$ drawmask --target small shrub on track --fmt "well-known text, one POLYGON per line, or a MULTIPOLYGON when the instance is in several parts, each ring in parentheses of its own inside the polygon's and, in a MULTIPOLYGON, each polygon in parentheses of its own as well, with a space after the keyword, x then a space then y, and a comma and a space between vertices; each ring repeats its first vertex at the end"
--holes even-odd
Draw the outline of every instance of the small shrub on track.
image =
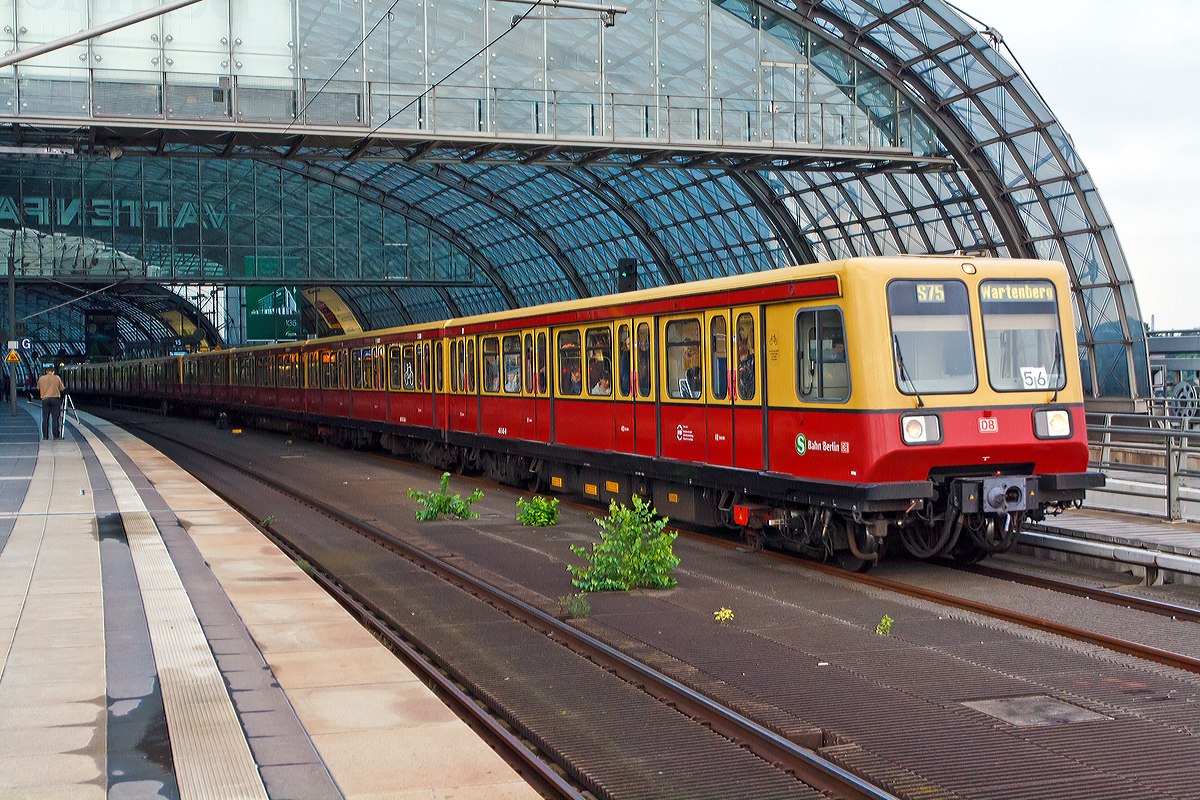
POLYGON ((551 526, 556 524, 558 520, 558 498, 549 499, 541 496, 534 496, 529 502, 522 498, 517 499, 517 517, 521 524, 528 526, 551 526))
POLYGON ((443 515, 463 519, 478 517, 479 515, 470 511, 470 505, 483 497, 482 491, 477 489, 464 501, 458 493, 452 496, 447 494, 450 472, 444 472, 441 478, 439 491, 425 492, 409 488, 408 497, 417 499, 423 507, 416 510, 417 519, 423 521, 435 521, 443 515))
POLYGON ((611 501, 608 517, 595 520, 601 531, 601 541, 588 548, 572 545, 570 549, 575 554, 587 560, 588 565, 579 567, 568 565, 568 569, 574 576, 572 584, 585 591, 625 591, 637 588, 665 589, 673 587, 677 581, 668 575, 680 562, 673 554, 671 545, 678 534, 664 531, 668 518, 657 518, 656 509, 636 495, 632 498, 633 509, 611 501))

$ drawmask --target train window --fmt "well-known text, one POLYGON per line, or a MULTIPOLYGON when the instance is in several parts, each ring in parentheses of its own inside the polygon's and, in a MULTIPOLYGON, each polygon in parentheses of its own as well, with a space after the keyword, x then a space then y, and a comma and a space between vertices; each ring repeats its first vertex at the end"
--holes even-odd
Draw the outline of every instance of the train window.
POLYGON ((475 341, 473 338, 468 340, 467 347, 467 391, 471 393, 476 393, 476 388, 477 373, 476 362, 475 341))
POLYGON ((632 362, 631 355, 631 344, 630 327, 626 324, 621 324, 618 329, 618 388, 621 397, 629 397, 631 389, 632 362))
POLYGON ((320 363, 320 388, 326 390, 331 388, 331 374, 332 368, 331 364, 332 360, 330 351, 322 351, 319 353, 320 363))
POLYGON ((415 348, 412 344, 403 347, 402 356, 402 378, 401 387, 406 391, 416 391, 416 383, 415 348))
POLYGON ((524 391, 528 394, 532 395, 535 391, 535 373, 534 358, 533 335, 528 333, 524 335, 524 391))
POLYGON ((449 354, 450 362, 450 390, 455 391, 458 387, 458 376, 459 372, 458 361, 458 343, 455 339, 450 342, 449 354))
POLYGON ((390 345, 387 352, 388 370, 389 375, 388 388, 393 391, 398 391, 401 387, 402 383, 401 374, 400 345, 390 345))
POLYGON ((711 353, 710 388, 713 400, 725 400, 728 394, 728 350, 727 321, 724 315, 713 317, 710 324, 711 353))
POLYGON ((737 373, 736 392, 739 399, 748 401, 755 399, 757 383, 755 365, 756 342, 754 316, 749 313, 743 313, 738 316, 736 328, 737 354, 737 373))
POLYGON ((435 348, 436 352, 435 362, 436 366, 436 387, 438 392, 442 392, 444 384, 443 346, 442 342, 438 341, 435 348))
POLYGON ((979 286, 986 358, 990 385, 997 391, 1061 390, 1066 386, 1065 366, 1055 287, 1050 281, 989 281, 981 282, 979 286))
POLYGON ((687 319, 668 322, 666 328, 666 390, 668 397, 679 399, 699 399, 702 395, 700 342, 701 328, 699 319, 687 319))
POLYGON ((543 332, 538 334, 537 343, 538 394, 545 395, 548 391, 548 359, 547 334, 543 332))
POLYGON ((415 389, 423 392, 426 388, 426 377, 425 366, 427 359, 421 343, 414 344, 415 358, 415 389))
POLYGON ((581 338, 579 330, 567 330, 558 332, 557 343, 557 356, 559 376, 559 393, 565 396, 582 394, 581 346, 581 338))
POLYGON ((841 310, 836 308, 801 311, 797 317, 797 360, 798 389, 801 400, 844 401, 850 396, 849 374, 845 350, 844 329, 841 310))
POLYGON ((363 351, 359 349, 352 350, 351 361, 352 365, 351 369, 352 385, 352 389, 362 389, 362 367, 363 351))
POLYGON ((500 341, 498 337, 488 337, 481 340, 483 373, 483 392, 499 392, 501 383, 500 350, 500 341))
POLYGON ((504 336, 502 340, 503 362, 503 372, 504 392, 509 393, 521 393, 521 344, 519 335, 504 336))
POLYGON ((977 385, 972 332, 966 285, 956 280, 894 280, 886 287, 891 324, 891 342, 893 369, 897 386, 903 394, 972 393, 977 385))
POLYGON ((612 336, 610 327, 602 328, 589 328, 586 333, 589 395, 607 397, 612 395, 612 371, 611 367, 612 353, 612 336))
POLYGON ((240 360, 240 386, 249 387, 254 385, 254 358, 247 357, 240 360))
POLYGON ((339 351, 337 356, 338 372, 338 389, 346 390, 350 388, 349 372, 351 364, 349 356, 349 349, 339 351))
POLYGON ((637 335, 636 339, 637 355, 636 370, 638 389, 638 395, 643 398, 650 398, 652 386, 651 379, 652 374, 651 359, 651 338, 650 327, 648 323, 640 323, 637 328, 637 335))

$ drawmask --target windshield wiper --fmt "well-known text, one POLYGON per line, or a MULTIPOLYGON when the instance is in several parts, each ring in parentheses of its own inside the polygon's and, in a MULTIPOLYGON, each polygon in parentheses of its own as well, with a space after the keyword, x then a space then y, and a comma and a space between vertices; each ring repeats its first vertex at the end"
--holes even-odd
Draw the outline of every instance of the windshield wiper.
POLYGON ((908 383, 917 399, 917 407, 924 407, 923 402, 911 378, 907 375, 901 350, 897 335, 893 334, 893 339, 895 347, 897 362, 902 380, 908 383))
POLYGON ((1055 342, 1056 347, 1053 366, 1056 378, 1054 395, 1051 402, 1057 402, 1057 396, 1059 389, 1059 384, 1062 383, 1065 371, 1065 363, 1063 360, 1061 334, 1057 330, 1055 342))

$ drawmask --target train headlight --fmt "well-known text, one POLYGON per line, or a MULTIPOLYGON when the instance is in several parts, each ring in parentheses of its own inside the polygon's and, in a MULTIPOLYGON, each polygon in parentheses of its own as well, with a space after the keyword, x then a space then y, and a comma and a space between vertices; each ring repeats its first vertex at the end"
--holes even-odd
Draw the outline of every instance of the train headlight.
POLYGON ((939 416, 934 415, 915 415, 901 417, 902 436, 904 443, 909 445, 926 444, 934 444, 941 441, 942 435, 939 416))
POLYGON ((1072 436, 1072 426, 1069 412, 1065 409, 1050 409, 1048 410, 1038 410, 1034 412, 1034 427, 1035 435, 1039 438, 1066 438, 1072 436))

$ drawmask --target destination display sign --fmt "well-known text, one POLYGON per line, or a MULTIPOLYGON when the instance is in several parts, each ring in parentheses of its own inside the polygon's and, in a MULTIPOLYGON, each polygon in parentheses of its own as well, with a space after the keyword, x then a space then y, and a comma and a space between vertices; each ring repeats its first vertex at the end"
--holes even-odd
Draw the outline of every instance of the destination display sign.
POLYGON ((980 286, 981 300, 985 302, 1019 301, 1030 302, 1055 302, 1055 293, 1053 284, 1044 281, 1030 282, 1005 282, 987 281, 980 286))

